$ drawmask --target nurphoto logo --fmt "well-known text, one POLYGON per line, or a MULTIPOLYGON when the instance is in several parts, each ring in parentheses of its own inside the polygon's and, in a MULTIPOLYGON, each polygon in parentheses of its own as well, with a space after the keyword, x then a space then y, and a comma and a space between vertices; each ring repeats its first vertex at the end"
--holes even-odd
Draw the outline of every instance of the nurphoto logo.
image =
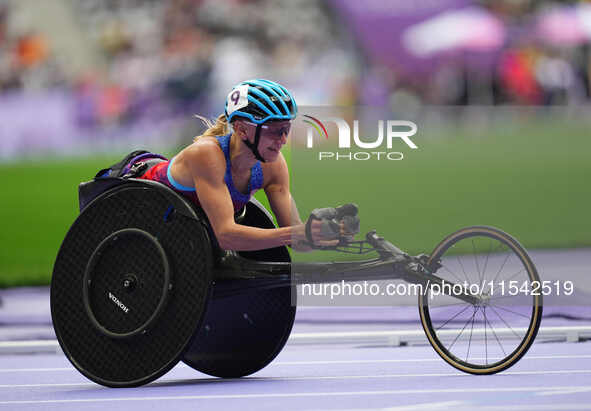
POLYGON ((333 122, 338 130, 338 150, 350 149, 346 151, 319 151, 318 160, 351 160, 364 161, 372 159, 402 160, 404 156, 402 152, 390 151, 394 146, 394 139, 399 139, 412 149, 418 149, 418 146, 409 138, 417 133, 418 127, 414 122, 403 120, 378 120, 377 129, 377 137, 362 140, 359 135, 359 120, 353 120, 353 134, 348 123, 343 118, 334 117, 323 119, 324 123, 318 119, 309 115, 304 115, 304 122, 310 125, 307 130, 306 143, 306 148, 314 148, 314 136, 323 137, 328 140, 329 136, 325 126, 325 122, 333 122), (352 146, 361 150, 351 150, 352 146))

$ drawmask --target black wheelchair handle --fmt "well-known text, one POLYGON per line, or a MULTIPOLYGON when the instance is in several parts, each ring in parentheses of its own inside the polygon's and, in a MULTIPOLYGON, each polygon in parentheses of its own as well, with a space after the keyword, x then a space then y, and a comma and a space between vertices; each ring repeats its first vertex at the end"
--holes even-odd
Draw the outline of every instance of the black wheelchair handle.
POLYGON ((397 247, 377 234, 375 230, 370 230, 366 235, 366 241, 370 244, 381 254, 385 252, 386 253, 394 255, 398 255, 405 258, 409 256, 397 247))

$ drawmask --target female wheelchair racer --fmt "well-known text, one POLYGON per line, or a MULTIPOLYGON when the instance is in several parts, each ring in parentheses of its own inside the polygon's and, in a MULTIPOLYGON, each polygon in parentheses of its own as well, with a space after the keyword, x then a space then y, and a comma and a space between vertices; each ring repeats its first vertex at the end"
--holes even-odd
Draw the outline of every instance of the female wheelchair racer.
POLYGON ((286 162, 280 150, 286 144, 292 121, 297 115, 297 105, 291 93, 279 84, 268 80, 258 79, 242 82, 234 87, 227 96, 224 114, 190 145, 169 161, 157 160, 150 162, 149 154, 131 160, 129 166, 134 168, 140 161, 153 165, 138 178, 158 181, 185 196, 205 211, 219 245, 223 249, 242 251, 259 250, 288 245, 299 251, 311 250, 308 240, 315 245, 322 246, 337 245, 337 234, 350 237, 356 233, 346 230, 359 225, 354 223, 340 226, 339 233, 334 232, 327 223, 320 220, 310 221, 310 238, 306 238, 306 232, 289 189, 289 174, 286 162), (248 202, 253 194, 260 189, 264 189, 280 228, 264 229, 246 226, 236 223, 234 217, 248 202))
POLYGON ((542 316, 542 295, 498 297, 498 281, 540 282, 537 271, 526 251, 513 237, 495 228, 482 226, 467 227, 449 235, 428 255, 410 256, 371 230, 362 241, 351 241, 360 228, 355 205, 313 210, 306 224, 302 224, 290 193, 287 166, 280 152, 298 108, 286 88, 267 80, 252 80, 238 84, 228 95, 225 111, 209 129, 170 161, 154 153, 134 152, 118 164, 100 172, 93 181, 80 184, 80 213, 63 242, 54 265, 51 287, 52 322, 61 348, 76 369, 93 381, 110 387, 131 387, 145 384, 165 374, 180 361, 201 372, 217 377, 239 377, 252 374, 269 364, 284 347, 292 328, 296 310, 295 284, 386 279, 399 279, 422 286, 425 291, 417 296, 420 320, 429 343, 447 363, 469 374, 491 374, 507 369, 524 356, 537 335, 542 316), (360 261, 292 264, 285 244, 304 251, 315 247, 356 254, 377 253, 379 257, 360 261), (280 227, 275 229, 271 216, 251 195, 260 188, 265 190, 280 227), (457 290, 436 295, 427 293, 434 287, 457 290), (475 292, 470 285, 480 285, 475 292))

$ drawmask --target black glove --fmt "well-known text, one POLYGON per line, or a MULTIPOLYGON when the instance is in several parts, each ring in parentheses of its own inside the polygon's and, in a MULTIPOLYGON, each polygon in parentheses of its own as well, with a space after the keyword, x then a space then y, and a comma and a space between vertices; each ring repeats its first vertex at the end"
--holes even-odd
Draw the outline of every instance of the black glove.
POLYGON ((349 203, 335 208, 319 208, 312 211, 306 223, 306 236, 310 244, 314 244, 312 239, 311 226, 313 220, 322 220, 321 231, 322 236, 328 239, 339 239, 343 240, 345 236, 351 236, 357 234, 360 229, 360 221, 358 215, 358 209, 357 205, 353 203, 349 203), (344 233, 341 233, 341 222, 344 226, 344 233))

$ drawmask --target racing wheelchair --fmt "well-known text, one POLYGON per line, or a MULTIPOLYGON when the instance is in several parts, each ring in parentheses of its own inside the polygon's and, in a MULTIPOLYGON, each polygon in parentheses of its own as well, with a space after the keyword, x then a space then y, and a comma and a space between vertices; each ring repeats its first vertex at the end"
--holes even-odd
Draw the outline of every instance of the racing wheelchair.
MULTIPOLYGON (((268 365, 282 349, 290 335, 296 311, 295 288, 298 284, 397 279, 420 288, 417 294, 420 319, 428 341, 444 361, 465 372, 475 374, 493 374, 514 365, 527 351, 536 337, 542 316, 542 296, 535 293, 504 294, 504 281, 515 281, 530 286, 540 281, 536 269, 524 248, 511 236, 495 228, 482 226, 464 228, 448 236, 428 255, 410 256, 371 230, 363 240, 343 242, 327 249, 358 255, 371 254, 375 256, 360 261, 292 263, 286 246, 250 252, 220 250, 203 211, 164 185, 152 181, 107 177, 80 184, 80 214, 65 237, 55 262, 51 285, 51 311, 54 328, 61 348, 74 367, 92 381, 110 387, 131 387, 146 384, 162 376, 181 361, 198 371, 215 377, 234 378, 249 375, 268 365)), ((253 198, 236 218, 240 224, 265 228, 274 228, 272 215, 253 198)), ((335 211, 334 220, 358 211, 349 206, 335 211)))

